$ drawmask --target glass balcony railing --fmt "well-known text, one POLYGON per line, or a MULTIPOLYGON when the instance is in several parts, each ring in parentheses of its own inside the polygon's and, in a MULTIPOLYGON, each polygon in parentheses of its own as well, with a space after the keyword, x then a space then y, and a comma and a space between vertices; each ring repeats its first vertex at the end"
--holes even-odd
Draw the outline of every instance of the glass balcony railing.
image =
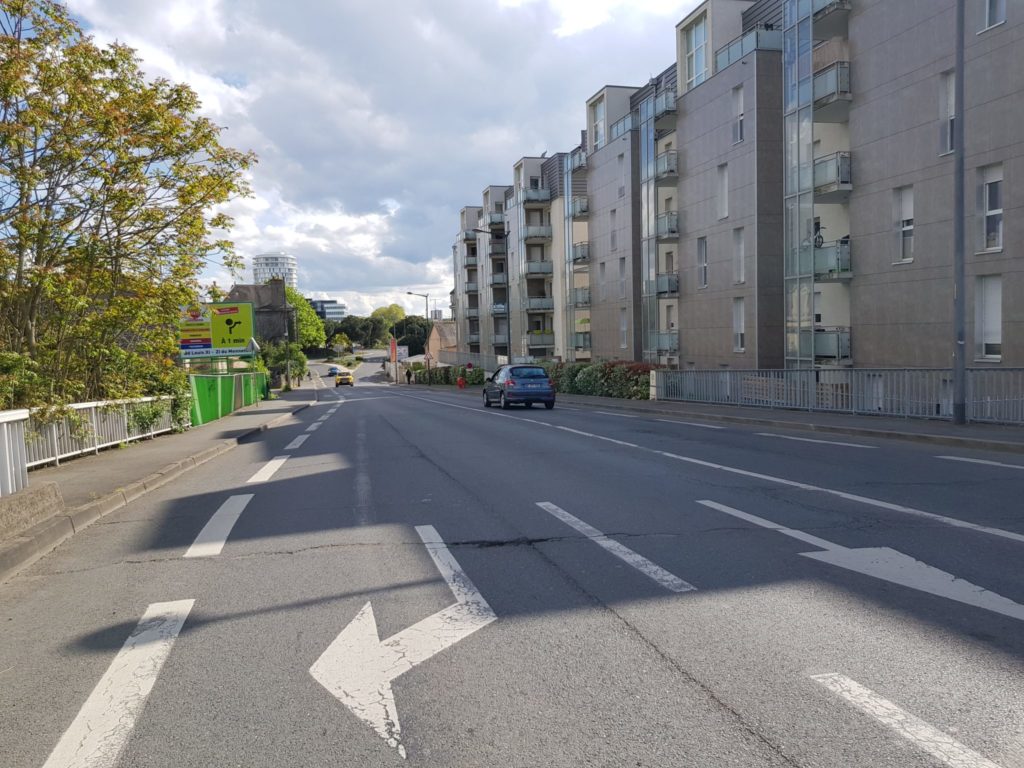
POLYGON ((589 212, 589 201, 587 197, 573 197, 570 203, 570 214, 572 218, 577 219, 586 217, 589 212))
POLYGON ((475 293, 479 291, 479 287, 478 283, 474 281, 475 282, 465 282, 465 291, 468 293, 475 293))
POLYGON ((490 276, 489 283, 491 286, 506 285, 508 281, 506 273, 495 273, 490 276))
POLYGON ((654 105, 654 117, 656 121, 663 117, 675 116, 676 112, 676 95, 674 89, 656 94, 654 105))
POLYGON ((553 274, 553 262, 546 260, 544 261, 529 261, 525 262, 524 272, 528 275, 538 275, 553 274))
POLYGON ((674 352, 678 351, 679 340, 678 333, 674 331, 657 331, 649 333, 649 348, 660 353, 674 352))
POLYGON ((465 241, 476 241, 477 232, 471 229, 467 229, 462 231, 462 239, 465 241))
POLYGON ((546 203, 550 201, 551 193, 549 189, 543 188, 536 189, 532 188, 524 188, 522 191, 522 201, 525 203, 546 203))
POLYGON ((657 295, 677 294, 679 290, 679 277, 677 273, 665 273, 656 275, 655 286, 657 295))
POLYGON ((656 219, 656 236, 659 238, 670 238, 679 236, 678 217, 678 212, 674 211, 660 213, 656 219))
POLYGON ((528 225, 524 227, 523 233, 524 239, 550 239, 552 236, 552 227, 548 225, 528 225))
POLYGON ((779 30, 754 29, 729 43, 718 50, 715 55, 715 66, 716 72, 724 69, 755 50, 782 50, 783 44, 783 31, 779 30))
POLYGON ((480 343, 480 333, 467 333, 467 342, 472 344, 473 343, 480 343))
POLYGON ((590 305, 590 288, 573 288, 573 303, 575 307, 586 307, 590 305))
POLYGON ((577 147, 570 154, 570 170, 574 172, 581 170, 585 170, 587 166, 587 156, 583 148, 577 147))
POLYGON ((507 315, 508 311, 507 304, 503 303, 495 303, 491 305, 490 311, 492 315, 507 315))
POLYGON ((478 263, 478 258, 475 256, 467 256, 465 260, 465 265, 468 269, 468 267, 476 267, 478 263))
POLYGON ((503 345, 508 344, 509 338, 508 333, 494 333, 491 337, 492 344, 503 345))
POLYGON ((655 165, 655 179, 661 179, 676 176, 678 171, 678 154, 676 150, 668 150, 657 155, 655 165))
POLYGON ((498 240, 492 239, 489 244, 489 248, 488 250, 490 257, 504 257, 507 253, 507 247, 504 239, 498 240))
POLYGON ((484 218, 483 223, 492 227, 504 225, 504 212, 492 211, 483 214, 484 218))
POLYGON ((833 365, 849 364, 852 359, 850 328, 836 327, 829 328, 823 327, 800 331, 801 337, 800 341, 802 350, 808 346, 813 350, 813 354, 816 364, 833 365))
POLYGON ((574 340, 574 349, 591 349, 591 332, 577 332, 573 334, 574 340))
POLYGON ((813 81, 813 98, 816 104, 824 100, 836 97, 851 97, 850 80, 850 67, 849 62, 842 61, 834 63, 827 68, 815 74, 813 81))
POLYGON ((848 186, 852 184, 851 164, 851 156, 849 152, 837 152, 814 161, 813 174, 813 181, 815 189, 842 186, 848 186))
POLYGON ((554 334, 550 332, 532 331, 523 336, 523 344, 527 347, 549 347, 554 345, 554 334))
POLYGON ((527 297, 523 299, 523 308, 527 310, 537 311, 554 310, 554 302, 553 298, 547 297, 527 297))
POLYGON ((480 312, 479 307, 469 307, 465 310, 467 318, 477 318, 480 316, 480 312))
POLYGON ((814 276, 819 279, 852 276, 850 241, 846 240, 823 243, 820 247, 814 248, 814 276))
POLYGON ((589 262, 590 256, 590 247, 588 242, 580 242, 572 245, 571 256, 573 263, 585 263, 589 262))

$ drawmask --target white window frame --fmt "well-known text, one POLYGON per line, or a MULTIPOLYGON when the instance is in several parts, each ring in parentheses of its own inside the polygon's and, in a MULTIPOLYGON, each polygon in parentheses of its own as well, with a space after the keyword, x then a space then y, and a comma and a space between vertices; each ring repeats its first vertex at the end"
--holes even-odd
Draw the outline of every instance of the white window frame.
POLYGON ((1003 164, 997 164, 980 168, 979 208, 981 228, 980 233, 980 252, 997 252, 1003 249, 1004 224, 1003 219, 1003 201, 1005 193, 1003 181, 1003 164), (996 234, 995 240, 990 243, 989 234, 990 223, 995 226, 996 234), (997 207, 992 202, 994 188, 998 199, 997 207))
POLYGON ((1001 361, 1002 319, 1002 275, 984 275, 976 277, 975 284, 975 348, 976 360, 993 361, 1001 361))
POLYGON ((609 222, 610 226, 609 231, 609 246, 611 251, 616 251, 618 247, 617 213, 617 209, 610 209, 609 222))
POLYGON ((908 263, 914 260, 914 240, 915 236, 914 211, 914 189, 911 184, 894 190, 894 203, 896 214, 896 223, 898 239, 897 251, 895 263, 908 263))
POLYGON ((744 141, 744 87, 742 84, 732 89, 733 97, 734 122, 732 140, 734 145, 744 141))
POLYGON ((599 295, 602 300, 606 298, 606 262, 599 262, 598 267, 598 273, 599 295))
POLYGON ((619 298, 626 298, 626 257, 619 257, 619 298))
POLYGON ((954 134, 956 114, 955 91, 955 71, 949 71, 941 74, 942 87, 940 93, 940 156, 955 152, 955 138, 954 134))
POLYGON ((619 324, 620 328, 620 348, 625 349, 628 347, 628 321, 627 310, 624 308, 620 308, 620 320, 619 324))
POLYGON ((689 90, 704 82, 708 75, 707 38, 707 15, 705 14, 684 30, 684 34, 686 53, 686 86, 689 90), (702 68, 697 71, 698 57, 702 62, 702 68), (700 37, 696 34, 700 31, 700 37))
POLYGON ((718 198, 717 202, 718 210, 718 219, 724 219, 729 217, 729 180, 728 163, 724 163, 719 165, 717 169, 718 181, 718 198))
POLYGON ((735 284, 741 284, 745 283, 745 257, 744 228, 740 227, 733 229, 733 276, 735 284))
POLYGON ((732 310, 733 314, 733 352, 745 352, 745 297, 734 297, 732 310))
POLYGON ((985 25, 982 32, 1006 22, 1006 0, 985 0, 985 25))
POLYGON ((697 259, 697 267, 698 289, 708 288, 709 267, 708 260, 707 237, 701 237, 697 239, 696 249, 697 259))

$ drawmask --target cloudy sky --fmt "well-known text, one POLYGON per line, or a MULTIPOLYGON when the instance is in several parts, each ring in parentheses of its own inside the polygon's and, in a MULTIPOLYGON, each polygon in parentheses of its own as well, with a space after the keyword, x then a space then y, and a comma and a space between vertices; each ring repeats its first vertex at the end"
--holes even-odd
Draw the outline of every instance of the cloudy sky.
MULTIPOLYGON (((260 156, 251 178, 255 196, 229 206, 236 223, 233 238, 248 267, 252 254, 283 249, 298 257, 300 288, 306 295, 343 300, 356 315, 396 301, 418 315, 425 302, 405 291, 428 293, 446 313, 452 278, 451 245, 457 233, 459 208, 479 203, 485 185, 510 183, 512 165, 520 156, 571 150, 585 122, 585 100, 605 84, 640 85, 674 61, 674 26, 698 0, 293 0, 67 0, 70 9, 100 43, 118 40, 136 48, 147 73, 189 83, 200 94, 207 115, 226 128, 222 141, 260 156)), ((235 281, 227 271, 212 269, 203 277, 227 286, 235 281)), ((238 281, 252 280, 249 270, 238 281)))

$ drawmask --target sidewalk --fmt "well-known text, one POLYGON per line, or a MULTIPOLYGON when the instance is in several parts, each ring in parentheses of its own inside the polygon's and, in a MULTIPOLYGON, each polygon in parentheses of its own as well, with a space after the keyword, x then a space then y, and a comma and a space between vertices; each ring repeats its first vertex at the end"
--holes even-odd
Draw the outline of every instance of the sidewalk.
POLYGON ((0 531, 0 582, 28 565, 89 524, 148 492, 173 480, 192 468, 234 448, 242 438, 271 427, 316 402, 320 390, 305 382, 302 387, 285 393, 277 392, 277 399, 246 407, 224 418, 179 434, 159 436, 151 440, 135 442, 123 449, 112 449, 29 472, 29 487, 9 499, 24 498, 25 506, 33 506, 56 513, 5 541, 0 531))

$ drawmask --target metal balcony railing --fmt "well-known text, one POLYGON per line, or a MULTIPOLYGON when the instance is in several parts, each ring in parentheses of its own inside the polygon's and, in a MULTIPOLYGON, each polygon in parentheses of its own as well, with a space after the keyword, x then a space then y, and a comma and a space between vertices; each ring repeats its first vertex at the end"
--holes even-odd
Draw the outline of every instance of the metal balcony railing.
POLYGON ((851 337, 849 328, 837 327, 824 327, 801 331, 801 345, 810 344, 816 364, 847 365, 852 362, 851 337))
POLYGON ((467 342, 472 344, 480 342, 480 333, 467 333, 467 342))
POLYGON ((491 337, 492 344, 502 344, 500 345, 508 344, 509 338, 509 333, 494 333, 491 337))
POLYGON ((508 315, 508 308, 506 303, 495 303, 491 305, 490 311, 492 315, 508 315))
POLYGON ((674 211, 668 211, 658 215, 656 219, 656 237, 661 238, 673 238, 678 237, 679 233, 678 218, 678 212, 674 211))
POLYGON ((538 275, 553 274, 553 262, 546 260, 542 261, 529 261, 525 262, 524 270, 527 275, 538 275))
POLYGON ((523 343, 524 347, 550 347, 554 345, 554 334, 550 332, 544 332, 532 331, 523 336, 523 343))
POLYGON ((655 283, 656 293, 660 295, 678 294, 679 290, 679 275, 676 273, 664 273, 656 275, 655 283))
POLYGON ((580 242, 572 245, 571 256, 573 263, 584 263, 589 262, 590 256, 590 244, 587 242, 580 242))
POLYGON ((465 316, 468 318, 478 318, 480 315, 480 311, 479 307, 467 307, 465 311, 465 316))
POLYGON ((471 229, 467 229, 462 231, 462 239, 465 241, 475 241, 477 236, 477 232, 471 229))
POLYGON ((538 239, 550 240, 552 236, 552 227, 549 225, 529 225, 524 227, 523 236, 525 240, 538 239))
POLYGON ((715 52, 715 66, 716 72, 724 69, 755 50, 782 50, 783 42, 783 30, 770 30, 759 28, 751 31, 735 39, 715 52))
POLYGON ((813 182, 816 193, 820 190, 827 191, 838 188, 848 188, 852 185, 851 160, 851 152, 837 152, 814 161, 813 174, 813 182))
POLYGON ((668 150, 657 155, 655 159, 655 178, 658 180, 676 176, 678 172, 678 152, 675 150, 668 150))
POLYGON ((825 278, 848 277, 852 275, 851 254, 850 242, 848 240, 823 243, 820 247, 814 248, 814 277, 821 279, 825 278))
POLYGON ((573 303, 575 307, 586 307, 590 306, 591 298, 591 293, 589 288, 573 288, 573 303))
POLYGON ((649 334, 649 348, 660 353, 678 352, 679 338, 677 331, 654 331, 649 334))
POLYGON ((465 282, 465 291, 468 293, 475 293, 479 291, 479 286, 477 282, 473 281, 474 282, 465 282))
POLYGON ((589 212, 589 202, 587 197, 573 197, 570 203, 570 214, 572 218, 577 219, 586 217, 589 212))
POLYGON ((580 146, 571 151, 569 160, 570 166, 570 170, 574 172, 587 169, 587 156, 585 152, 580 146))
POLYGON ((591 349, 591 332, 577 332, 573 334, 574 338, 574 349, 591 349))
POLYGON ((465 260, 464 266, 468 268, 469 267, 476 267, 478 264, 478 256, 467 256, 465 260))
POLYGON ((505 240, 503 239, 498 240, 492 239, 489 245, 489 254, 491 258, 507 256, 507 246, 505 240))
POLYGON ((549 311, 554 309, 554 299, 549 297, 527 297, 523 299, 523 309, 530 311, 549 311))
POLYGON ((505 221, 505 215, 503 212, 495 211, 491 211, 483 214, 483 222, 485 225, 490 227, 503 226, 505 221))
POLYGON ((506 273, 495 273, 490 276, 489 282, 490 286, 507 285, 508 281, 506 273))
POLYGON ((522 191, 522 202, 530 204, 546 203, 550 201, 551 195, 551 190, 544 188, 524 188, 522 191))

